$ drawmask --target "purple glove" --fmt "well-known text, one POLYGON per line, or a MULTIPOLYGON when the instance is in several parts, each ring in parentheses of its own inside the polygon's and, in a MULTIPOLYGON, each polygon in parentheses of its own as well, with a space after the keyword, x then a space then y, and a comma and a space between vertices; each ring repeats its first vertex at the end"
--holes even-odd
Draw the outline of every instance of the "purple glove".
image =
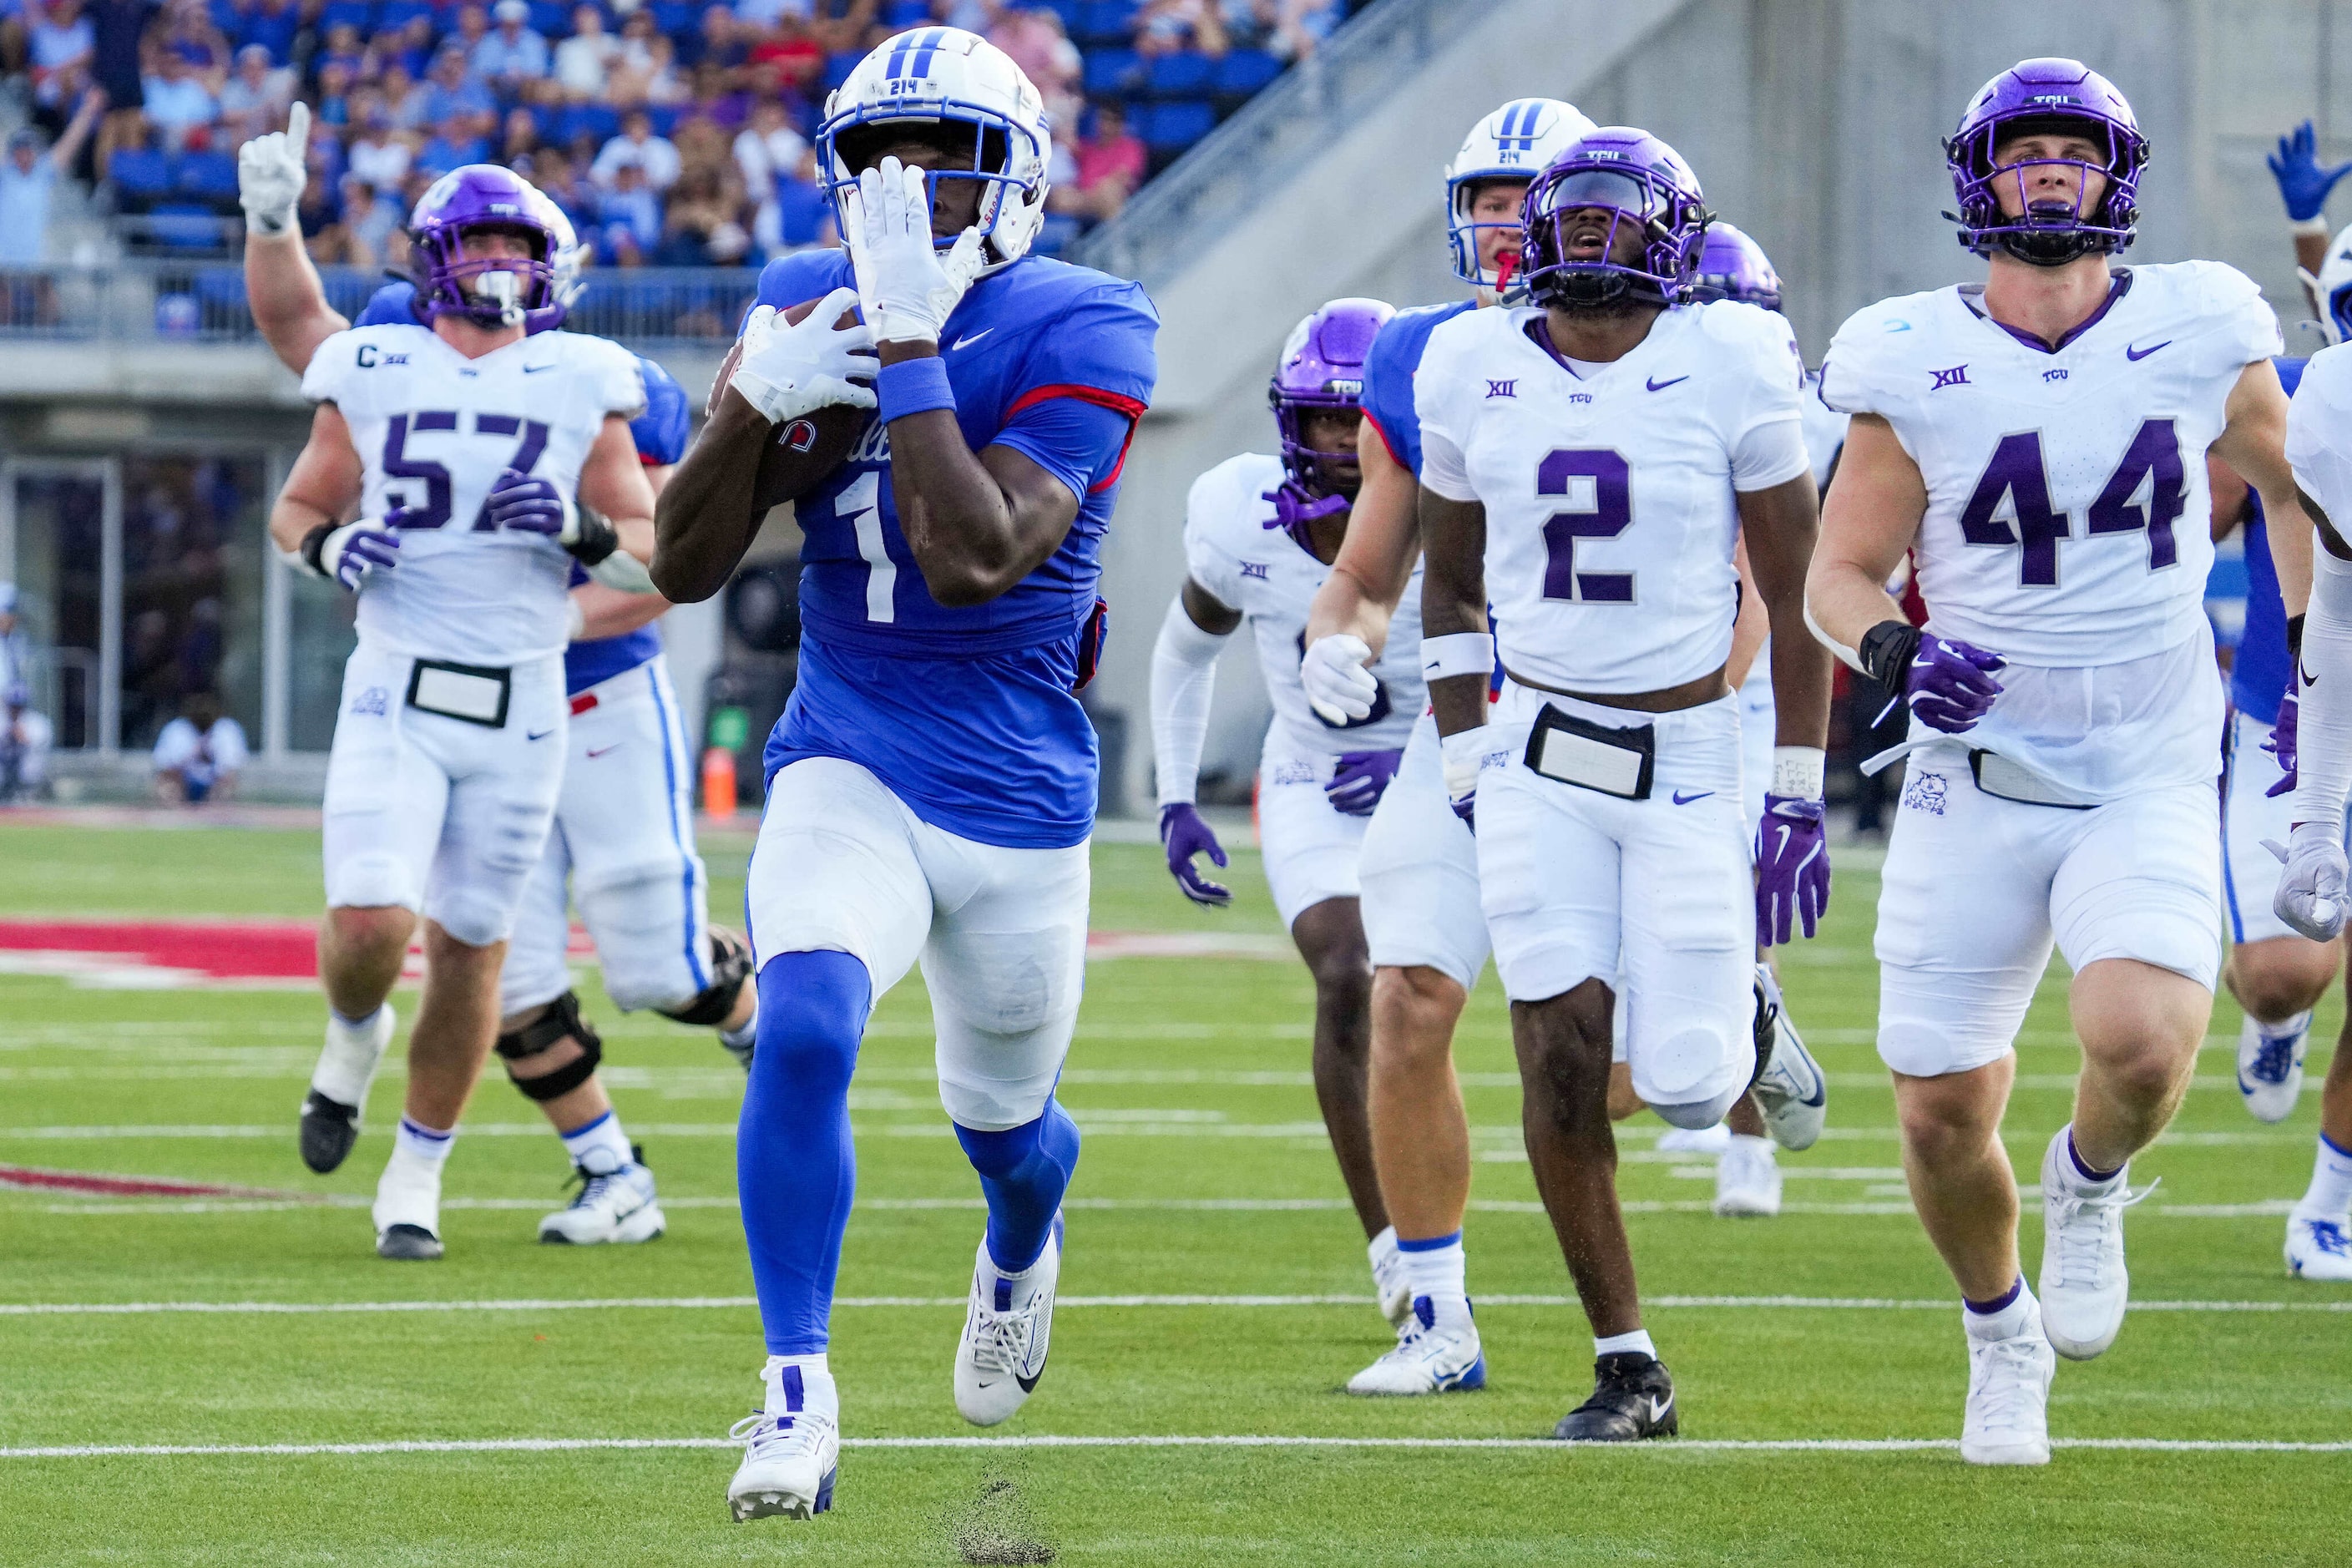
POLYGON ((532 532, 553 537, 562 535, 567 522, 566 509, 560 490, 546 479, 530 477, 510 468, 502 472, 490 489, 484 504, 485 514, 492 528, 532 532))
POLYGON ((2003 687, 1990 676, 2006 666, 2004 658, 1961 642, 1922 635, 1909 667, 1906 683, 1906 699, 1916 715, 1929 727, 1948 734, 1967 731, 1986 716, 2003 687))
POLYGON ((2299 700, 2291 679, 2288 689, 2284 694, 2271 737, 2260 748, 2273 754, 2284 771, 2284 777, 2265 791, 2265 797, 2275 797, 2296 790, 2298 782, 2298 728, 2299 700))
POLYGON ((1232 896, 1228 888, 1206 880, 1192 868, 1192 856, 1204 852, 1220 869, 1228 865, 1228 858, 1213 833, 1191 803, 1171 803, 1161 806, 1160 828, 1170 871, 1187 898, 1203 906, 1221 907, 1230 903, 1232 896))
POLYGON ((1403 751, 1398 750, 1343 753, 1331 780, 1325 786, 1327 796, 1334 809, 1348 816, 1370 816, 1400 765, 1403 751))
POLYGON ((1801 922, 1805 938, 1812 938, 1829 900, 1831 868, 1827 852, 1822 802, 1768 794, 1759 829, 1756 889, 1758 944, 1767 946, 1790 942, 1793 926, 1801 922))

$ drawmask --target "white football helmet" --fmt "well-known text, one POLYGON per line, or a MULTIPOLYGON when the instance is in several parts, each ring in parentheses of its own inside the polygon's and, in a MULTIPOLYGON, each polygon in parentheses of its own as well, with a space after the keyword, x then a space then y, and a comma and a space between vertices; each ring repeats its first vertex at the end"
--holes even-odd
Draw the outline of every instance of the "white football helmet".
POLYGON ((2352 337, 2352 226, 2348 226, 2336 236, 2316 278, 2298 267, 2297 273, 2321 332, 2329 344, 2342 343, 2352 337))
POLYGON ((930 177, 978 179, 985 184, 975 226, 985 239, 983 276, 1025 255, 1045 219, 1051 144, 1043 100, 1035 88, 1008 56, 972 32, 944 26, 926 26, 900 33, 874 48, 827 99, 816 146, 837 216, 847 232, 841 204, 845 191, 855 187, 863 157, 903 134, 908 124, 963 123, 974 128, 973 165, 968 170, 942 168, 930 177))
POLYGON ((534 185, 532 189, 541 219, 552 234, 555 241, 551 260, 553 268, 552 292, 555 303, 567 313, 584 291, 586 285, 583 273, 587 255, 572 222, 560 205, 534 185))
POLYGON ((1489 291, 1502 286, 1495 274, 1479 267, 1478 231, 1491 227, 1519 227, 1517 217, 1508 224, 1473 224, 1467 212, 1475 184, 1499 179, 1530 182, 1566 147, 1596 128, 1594 122, 1573 106, 1562 100, 1533 98, 1512 100, 1484 118, 1472 129, 1446 172, 1448 226, 1455 276, 1489 291))

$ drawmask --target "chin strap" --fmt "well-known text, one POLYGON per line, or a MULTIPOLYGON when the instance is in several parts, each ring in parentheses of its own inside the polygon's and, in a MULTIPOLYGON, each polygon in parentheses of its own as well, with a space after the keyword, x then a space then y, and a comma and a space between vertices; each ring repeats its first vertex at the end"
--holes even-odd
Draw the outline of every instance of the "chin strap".
POLYGON ((1307 530, 1313 523, 1349 510, 1353 499, 1343 495, 1311 496, 1295 480, 1287 480, 1276 489, 1263 493, 1262 499, 1274 502, 1276 514, 1262 525, 1268 530, 1281 529, 1287 531, 1304 548, 1310 548, 1307 530))

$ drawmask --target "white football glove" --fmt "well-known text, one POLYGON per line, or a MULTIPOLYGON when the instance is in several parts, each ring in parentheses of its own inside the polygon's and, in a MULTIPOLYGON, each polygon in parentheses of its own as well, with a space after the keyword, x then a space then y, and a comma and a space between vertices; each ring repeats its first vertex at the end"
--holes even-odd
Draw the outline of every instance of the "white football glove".
POLYGON ((1491 727, 1482 725, 1443 737, 1441 743, 1444 777, 1451 808, 1465 824, 1474 822, 1475 797, 1481 772, 1490 752, 1491 727))
POLYGON ((1327 723, 1338 726, 1369 718, 1379 691, 1378 683, 1368 667, 1373 656, 1366 641, 1349 634, 1335 634, 1320 638, 1307 648, 1301 666, 1302 683, 1311 707, 1327 723))
POLYGON ((2294 826, 2285 847, 2267 838, 2262 842, 2284 866, 2273 899, 2273 913, 2293 930, 2314 942, 2332 942, 2345 930, 2347 911, 2347 864, 2339 830, 2314 821, 2294 826))
POLYGON ((238 150, 238 199, 245 211, 249 231, 265 236, 283 235, 293 229, 297 206, 308 179, 306 160, 310 109, 299 100, 289 109, 287 131, 257 136, 238 150))
POLYGON ((835 289, 801 323, 787 323, 773 307, 761 306, 752 311, 743 329, 741 355, 730 384, 769 421, 779 425, 835 405, 873 408, 877 401, 872 388, 853 383, 851 376, 873 377, 878 368, 873 354, 873 332, 863 323, 837 329, 834 322, 859 303, 855 291, 845 288, 835 289))
POLYGON ((924 172, 887 157, 859 176, 858 186, 845 204, 845 239, 853 262, 859 300, 877 342, 940 342, 945 321, 980 270, 983 240, 977 227, 967 229, 943 257, 935 247, 924 172))

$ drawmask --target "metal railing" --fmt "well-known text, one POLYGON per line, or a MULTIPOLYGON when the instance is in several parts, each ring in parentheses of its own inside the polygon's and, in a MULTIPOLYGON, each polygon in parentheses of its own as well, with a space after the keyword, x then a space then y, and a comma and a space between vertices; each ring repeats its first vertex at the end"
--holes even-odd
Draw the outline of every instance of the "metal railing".
POLYGON ((1085 235, 1066 255, 1073 261, 1153 285, 1175 273, 1203 235, 1223 231, 1258 204, 1273 184, 1265 172, 1308 158, 1345 129, 1376 110, 1392 89, 1424 66, 1433 53, 1483 11, 1485 0, 1381 0, 1361 12, 1137 194, 1118 216, 1085 235))
MULTIPOLYGON (((0 271, 0 342, 99 340, 237 343, 257 341, 239 263, 234 259, 180 260, 121 259, 95 268, 61 266, 0 271)), ((604 268, 589 274, 589 287, 566 323, 572 330, 636 343, 719 347, 732 337, 756 291, 759 270, 748 268, 604 268)), ((354 320, 385 276, 355 267, 320 269, 328 299, 337 310, 354 320)))

